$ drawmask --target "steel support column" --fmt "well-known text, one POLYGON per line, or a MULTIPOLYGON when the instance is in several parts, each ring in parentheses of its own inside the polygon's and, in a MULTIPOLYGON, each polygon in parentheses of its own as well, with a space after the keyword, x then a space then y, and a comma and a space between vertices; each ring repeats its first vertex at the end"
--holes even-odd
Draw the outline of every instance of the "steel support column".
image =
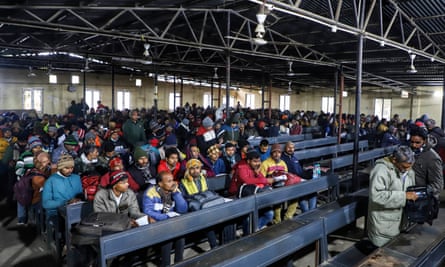
POLYGON ((115 68, 113 64, 112 66, 112 76, 111 94, 112 99, 111 108, 112 106, 111 111, 113 115, 115 111, 115 68))
POLYGON ((441 128, 444 129, 445 125, 445 67, 444 65, 444 70, 443 75, 444 75, 442 91, 442 103, 441 120, 441 128))
MULTIPOLYGON (((360 115, 362 87, 363 53, 364 39, 363 33, 358 35, 357 56, 357 61, 356 86, 355 109, 355 124, 354 143, 353 166, 353 171, 352 175, 353 179, 353 190, 355 191, 359 190, 360 184, 359 178, 357 174, 358 166, 359 141, 360 119, 360 115)), ((363 27, 364 23, 365 7, 366 6, 365 1, 359 0, 359 15, 360 27, 363 27)))

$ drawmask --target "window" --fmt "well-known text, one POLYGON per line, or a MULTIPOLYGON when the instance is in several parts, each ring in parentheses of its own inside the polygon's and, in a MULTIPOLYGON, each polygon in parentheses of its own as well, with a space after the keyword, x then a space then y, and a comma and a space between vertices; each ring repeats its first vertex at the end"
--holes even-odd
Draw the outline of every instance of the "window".
POLYGON ((88 89, 86 91, 86 95, 85 99, 86 103, 90 108, 90 109, 92 108, 96 109, 97 103, 100 99, 100 93, 98 90, 88 89))
POLYGON ((334 97, 332 96, 328 96, 326 97, 322 97, 322 111, 326 113, 333 113, 334 111, 334 97))
POLYGON ((24 88, 23 91, 23 109, 35 109, 38 113, 42 113, 43 111, 43 89, 41 88, 24 88))
MULTIPOLYGON (((234 104, 235 100, 233 96, 230 96, 229 99, 229 105, 230 107, 234 107, 234 104)), ((226 106, 226 101, 227 103, 226 98, 226 97, 225 94, 222 98, 223 107, 224 106, 226 106)))
POLYGON ((51 74, 49 76, 49 83, 52 84, 57 84, 57 75, 51 74))
POLYGON ((174 94, 175 93, 170 93, 169 96, 169 110, 173 111, 178 107, 180 107, 181 95, 180 93, 176 93, 176 97, 174 94))
POLYGON ((137 87, 141 87, 142 85, 142 80, 140 79, 135 79, 135 84, 137 87))
POLYGON ((379 119, 385 118, 387 119, 391 118, 391 108, 392 100, 390 99, 378 98, 376 99, 375 100, 375 115, 379 117, 379 119))
POLYGON ((122 110, 126 109, 130 109, 130 92, 126 90, 122 90, 124 91, 118 91, 117 94, 117 109, 122 111, 122 110))
POLYGON ((255 95, 253 94, 246 94, 246 100, 245 107, 250 107, 252 109, 256 108, 255 107, 255 95))
POLYGON ((71 78, 71 82, 74 86, 74 84, 78 84, 80 83, 80 79, 79 75, 72 75, 71 78))
POLYGON ((206 108, 209 106, 211 106, 212 102, 211 98, 211 94, 207 93, 204 93, 203 98, 203 107, 206 108))
POLYGON ((280 109, 281 111, 290 110, 290 96, 288 95, 280 95, 280 103, 279 101, 280 109))

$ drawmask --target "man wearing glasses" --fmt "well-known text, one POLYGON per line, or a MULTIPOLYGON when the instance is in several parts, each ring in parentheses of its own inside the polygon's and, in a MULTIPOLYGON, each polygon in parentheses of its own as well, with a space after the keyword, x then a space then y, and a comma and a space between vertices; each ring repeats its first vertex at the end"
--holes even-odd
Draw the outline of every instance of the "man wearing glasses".
POLYGON ((377 160, 375 166, 371 172, 370 177, 367 231, 369 239, 375 247, 380 247, 386 244, 394 237, 398 235, 403 227, 402 223, 403 209, 407 200, 416 200, 417 196, 415 192, 406 192, 407 188, 415 183, 414 173, 411 169, 414 162, 414 156, 411 149, 406 146, 400 146, 394 152, 392 156, 377 160))
POLYGON ((415 155, 415 162, 413 166, 413 169, 415 173, 415 181, 416 185, 421 186, 427 186, 432 188, 436 199, 439 200, 440 193, 443 188, 443 183, 442 161, 440 157, 437 153, 427 141, 428 140, 427 133, 427 129, 419 127, 414 129, 410 133, 411 137, 410 140, 411 148, 415 155))

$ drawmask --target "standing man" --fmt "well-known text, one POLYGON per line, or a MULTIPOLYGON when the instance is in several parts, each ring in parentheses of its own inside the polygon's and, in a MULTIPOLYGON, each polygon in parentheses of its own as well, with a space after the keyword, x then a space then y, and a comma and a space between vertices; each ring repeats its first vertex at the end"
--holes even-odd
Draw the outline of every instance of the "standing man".
POLYGON ((415 192, 406 192, 407 188, 415 184, 414 171, 410 170, 414 162, 414 156, 411 149, 406 146, 400 146, 394 152, 392 156, 377 160, 375 166, 371 172, 370 177, 367 229, 369 238, 373 245, 377 247, 381 247, 387 243, 394 237, 398 235, 403 227, 402 220, 403 214, 403 209, 407 200, 416 200, 417 196, 415 192))
POLYGON ((137 110, 133 110, 132 112, 131 110, 130 116, 123 125, 123 136, 127 143, 131 145, 131 146, 133 150, 136 146, 145 144, 147 141, 143 124, 139 119, 139 114, 137 110))
POLYGON ((415 128, 410 132, 411 137, 410 139, 411 147, 415 155, 415 162, 412 168, 415 173, 415 184, 421 186, 427 186, 432 188, 435 197, 439 201, 440 192, 442 191, 444 182, 443 179, 442 165, 442 161, 440 157, 427 141, 427 129, 423 128, 415 128))

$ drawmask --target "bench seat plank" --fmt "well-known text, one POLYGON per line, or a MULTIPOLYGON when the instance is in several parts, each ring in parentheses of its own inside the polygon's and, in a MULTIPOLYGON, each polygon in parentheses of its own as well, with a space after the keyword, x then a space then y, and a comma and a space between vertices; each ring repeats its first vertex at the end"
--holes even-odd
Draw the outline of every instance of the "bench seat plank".
POLYGON ((181 263, 177 264, 173 266, 186 266, 190 267, 197 266, 201 267, 208 266, 267 266, 291 254, 309 244, 314 242, 322 237, 322 227, 321 220, 307 224, 307 223, 295 219, 285 221, 280 224, 269 227, 261 231, 255 233, 246 238, 243 238, 231 243, 212 250, 181 263))

